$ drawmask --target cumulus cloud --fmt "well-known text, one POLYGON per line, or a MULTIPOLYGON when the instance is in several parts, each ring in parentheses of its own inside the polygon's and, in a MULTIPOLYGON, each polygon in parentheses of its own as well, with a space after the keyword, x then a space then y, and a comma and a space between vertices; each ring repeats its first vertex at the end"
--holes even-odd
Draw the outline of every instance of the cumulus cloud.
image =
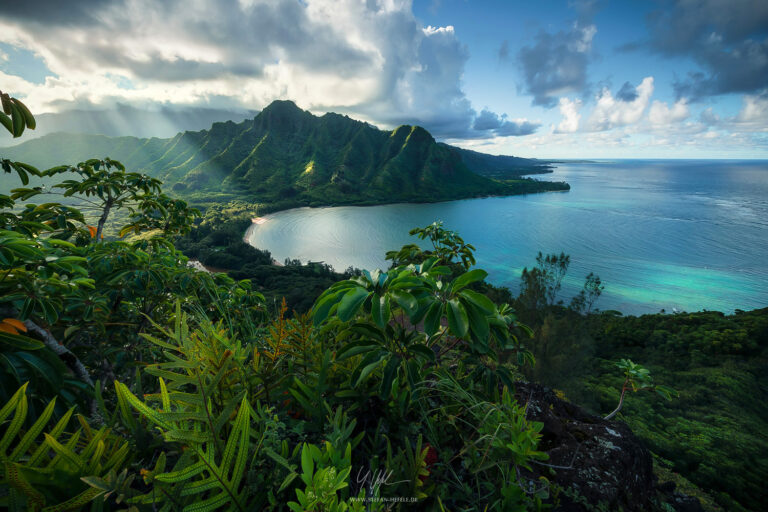
POLYGON ((555 133, 572 133, 578 131, 581 116, 580 111, 582 104, 581 100, 573 100, 564 97, 559 99, 559 109, 563 119, 556 127, 555 133))
POLYGON ((745 95, 743 99, 743 104, 741 109, 736 117, 736 121, 742 123, 761 123, 765 126, 768 125, 768 90, 755 95, 745 95))
POLYGON ((687 99, 680 99, 670 107, 668 103, 654 100, 649 110, 648 118, 651 123, 655 125, 665 125, 679 122, 688 118, 689 114, 689 109, 687 99))
POLYGON ((653 12, 647 20, 651 34, 651 46, 655 51, 667 56, 689 56, 701 66, 701 70, 693 72, 678 80, 674 85, 679 97, 691 97, 695 99, 705 96, 729 93, 752 93, 768 87, 768 3, 763 0, 704 0, 698 1, 680 0, 673 3, 672 7, 653 12))
MULTIPOLYGON (((35 111, 43 112, 88 105, 107 106, 121 102, 139 106, 152 104, 257 109, 276 99, 292 99, 305 109, 345 112, 385 126, 407 123, 423 125, 439 137, 486 137, 490 132, 474 129, 476 112, 462 90, 462 78, 469 51, 457 38, 452 27, 425 27, 414 17, 409 0, 303 0, 170 0, 162 2, 151 0, 76 0, 61 2, 0 2, 0 41, 32 51, 51 72, 43 84, 34 84, 20 76, 3 75, 4 88, 24 96, 35 111)), ((536 127, 507 120, 492 133, 524 134, 536 127)))
POLYGON ((519 119, 509 120, 507 114, 499 115, 487 109, 483 109, 475 119, 473 129, 479 132, 485 132, 491 135, 500 137, 513 136, 520 136, 532 134, 540 127, 540 123, 531 121, 524 119, 519 119))
POLYGON ((614 96, 608 88, 604 88, 599 95, 595 106, 586 124, 587 129, 591 131, 603 131, 636 123, 642 118, 654 89, 654 82, 653 77, 646 77, 635 89, 632 101, 626 101, 614 96))
POLYGON ((592 41, 597 31, 595 24, 575 22, 569 30, 553 33, 541 32, 536 36, 534 45, 522 47, 517 54, 524 74, 526 91, 533 96, 533 104, 549 107, 556 106, 559 96, 571 93, 581 94, 587 87, 587 67, 590 60, 592 41))

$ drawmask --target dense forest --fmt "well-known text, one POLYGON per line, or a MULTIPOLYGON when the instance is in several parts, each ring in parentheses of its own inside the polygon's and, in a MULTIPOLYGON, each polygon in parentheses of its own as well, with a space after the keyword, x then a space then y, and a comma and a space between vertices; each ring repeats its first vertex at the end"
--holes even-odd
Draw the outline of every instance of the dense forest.
MULTIPOLYGON (((422 241, 387 253, 392 266, 385 271, 335 270, 321 264, 287 261, 275 266, 269 253, 244 244, 242 234, 259 206, 242 203, 208 205, 204 213, 163 192, 159 179, 127 169, 118 161, 93 159, 43 170, 3 158, 1 167, 21 185, 0 198, 0 506, 13 510, 442 510, 542 510, 563 504, 612 510, 615 503, 585 504, 576 488, 560 488, 548 459, 540 423, 529 418, 526 403, 515 398, 514 390, 525 378, 542 382, 601 416, 616 411, 657 454, 657 475, 700 497, 706 509, 758 509, 765 496, 765 382, 768 311, 650 315, 637 318, 596 310, 603 284, 596 275, 587 276, 583 291, 565 305, 558 291, 569 262, 567 255, 542 255, 523 273, 519 297, 485 282, 486 272, 476 267, 472 245, 437 223, 411 232, 422 241), (58 180, 54 189, 29 187, 30 177, 58 180), (190 257, 219 272, 199 271, 188 264, 190 257)), ((21 102, 4 94, 0 121, 16 137, 35 121, 21 102)), ((671 510, 662 493, 642 497, 644 509, 671 510)))

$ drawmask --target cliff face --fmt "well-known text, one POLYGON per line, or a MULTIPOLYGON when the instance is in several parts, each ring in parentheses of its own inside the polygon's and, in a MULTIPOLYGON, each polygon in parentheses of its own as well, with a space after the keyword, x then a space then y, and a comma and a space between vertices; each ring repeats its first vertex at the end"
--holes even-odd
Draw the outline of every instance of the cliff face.
POLYGON ((580 407, 559 398, 549 389, 536 384, 518 382, 515 395, 519 403, 526 404, 529 419, 544 423, 539 449, 549 454, 549 461, 533 465, 533 471, 523 475, 533 481, 543 477, 566 491, 561 491, 552 500, 556 510, 571 512, 598 510, 648 511, 663 510, 662 503, 668 503, 677 511, 694 512, 703 510, 697 499, 674 493, 674 488, 658 485, 654 473, 651 453, 624 422, 608 421, 590 414, 580 407))

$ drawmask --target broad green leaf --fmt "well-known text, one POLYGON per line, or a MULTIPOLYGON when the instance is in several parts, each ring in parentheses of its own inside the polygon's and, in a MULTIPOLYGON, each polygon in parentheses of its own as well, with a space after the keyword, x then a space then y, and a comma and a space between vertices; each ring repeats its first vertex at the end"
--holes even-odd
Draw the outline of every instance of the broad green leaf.
POLYGON ((405 312, 409 318, 412 318, 418 310, 418 302, 412 294, 401 290, 393 290, 390 294, 395 301, 405 312))
POLYGON ((362 288, 356 287, 346 292, 339 304, 337 313, 340 320, 346 322, 353 318, 364 302, 372 293, 362 288))
POLYGON ((382 353, 378 359, 362 368, 359 376, 354 386, 356 387, 376 369, 383 362, 386 357, 386 353, 382 353))
POLYGON ((469 326, 467 313, 463 305, 456 299, 451 299, 447 304, 446 310, 449 327, 453 335, 454 335, 460 338, 466 336, 469 326))
POLYGON ((378 348, 378 345, 372 344, 371 341, 366 339, 367 340, 360 340, 348 343, 340 349, 336 354, 335 360, 340 361, 359 354, 368 352, 378 348))
POLYGON ((461 290, 470 284, 479 281, 481 281, 487 277, 487 272, 481 269, 475 269, 461 275, 455 279, 453 281, 451 285, 451 292, 455 293, 461 290))
POLYGON ((463 298, 470 302, 488 316, 496 312, 496 306, 489 298, 482 294, 471 290, 464 290, 459 293, 463 298))
POLYGON ((380 395, 382 399, 386 400, 389 396, 391 392, 393 382, 397 372, 401 360, 399 356, 391 356, 384 369, 382 381, 380 385, 380 395))
POLYGON ((386 326, 390 319, 391 314, 389 297, 386 295, 382 296, 374 295, 372 296, 371 309, 372 317, 375 323, 382 329, 386 326))
POLYGON ((407 350, 412 353, 416 355, 420 356, 430 361, 435 361, 435 353, 429 348, 422 344, 416 343, 408 346, 407 350))
POLYGON ((431 336, 435 334, 440 327, 440 322, 442 315, 443 308, 441 302, 434 302, 428 309, 424 319, 424 328, 427 335, 431 336))

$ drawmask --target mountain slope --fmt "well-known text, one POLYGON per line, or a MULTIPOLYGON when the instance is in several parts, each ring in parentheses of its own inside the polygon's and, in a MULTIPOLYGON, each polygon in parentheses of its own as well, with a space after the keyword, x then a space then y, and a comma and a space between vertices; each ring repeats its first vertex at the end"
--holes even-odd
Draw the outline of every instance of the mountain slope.
POLYGON ((317 117, 288 101, 275 101, 254 118, 240 123, 228 122, 214 123, 209 130, 180 133, 170 139, 54 134, 0 151, 4 157, 27 162, 44 168, 62 163, 74 163, 88 158, 109 156, 121 161, 130 169, 145 172, 160 179, 177 194, 202 198, 223 194, 267 203, 288 202, 310 205, 352 203, 360 204, 405 201, 428 201, 562 189, 566 185, 528 180, 493 180, 473 172, 473 168, 492 176, 504 168, 518 176, 524 170, 542 172, 536 161, 486 155, 438 143, 425 129, 415 126, 401 126, 390 132, 377 129, 366 123, 333 113, 317 117))

